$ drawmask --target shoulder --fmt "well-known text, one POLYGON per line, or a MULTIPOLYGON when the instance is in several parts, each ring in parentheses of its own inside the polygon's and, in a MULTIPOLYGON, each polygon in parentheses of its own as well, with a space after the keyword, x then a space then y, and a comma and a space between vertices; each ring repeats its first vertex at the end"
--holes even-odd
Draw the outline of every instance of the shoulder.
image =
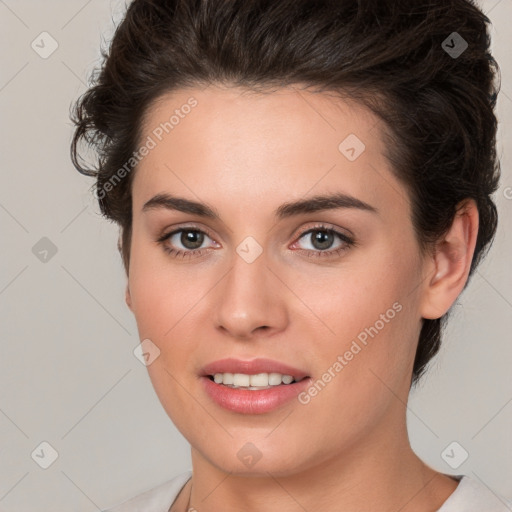
POLYGON ((477 479, 467 476, 459 476, 459 483, 456 489, 437 512, 481 512, 485 510, 485 512, 510 512, 512 509, 512 502, 494 492, 477 479))
POLYGON ((133 497, 117 505, 101 512, 168 512, 170 506, 186 483, 192 475, 192 471, 187 471, 166 482, 133 497))

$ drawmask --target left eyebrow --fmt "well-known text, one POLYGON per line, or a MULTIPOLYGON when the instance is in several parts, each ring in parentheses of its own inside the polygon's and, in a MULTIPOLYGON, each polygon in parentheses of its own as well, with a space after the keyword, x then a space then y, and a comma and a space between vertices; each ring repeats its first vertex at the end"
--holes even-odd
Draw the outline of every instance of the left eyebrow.
MULTIPOLYGON (((274 216, 281 220, 290 217, 302 214, 344 208, 358 209, 378 214, 378 209, 371 205, 353 196, 342 193, 337 193, 326 195, 319 195, 304 199, 292 202, 288 202, 281 205, 274 211, 274 216)), ((178 211, 216 220, 220 220, 220 216, 217 210, 205 203, 198 202, 185 198, 163 193, 155 196, 146 202, 142 208, 142 212, 158 209, 165 209, 178 211)))
POLYGON ((378 209, 371 205, 353 196, 342 193, 337 193, 328 195, 319 195, 293 202, 285 203, 278 207, 274 213, 277 218, 282 219, 301 214, 344 208, 358 209, 378 214, 378 209))

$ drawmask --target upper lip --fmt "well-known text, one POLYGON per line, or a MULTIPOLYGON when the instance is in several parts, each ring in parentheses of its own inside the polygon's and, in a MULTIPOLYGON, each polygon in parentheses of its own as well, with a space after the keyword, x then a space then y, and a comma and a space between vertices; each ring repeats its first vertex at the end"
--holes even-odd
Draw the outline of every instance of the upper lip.
POLYGON ((209 363, 202 368, 202 374, 205 376, 214 375, 217 373, 238 373, 252 375, 263 373, 279 373, 283 375, 290 375, 296 378, 308 377, 308 373, 278 361, 262 358, 253 359, 248 361, 231 358, 226 358, 209 363))

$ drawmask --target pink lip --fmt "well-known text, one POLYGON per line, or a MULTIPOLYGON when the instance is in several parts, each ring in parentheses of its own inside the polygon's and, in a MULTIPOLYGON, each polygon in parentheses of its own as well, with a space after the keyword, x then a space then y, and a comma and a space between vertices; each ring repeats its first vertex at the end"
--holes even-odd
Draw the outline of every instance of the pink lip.
POLYGON ((299 382, 277 385, 267 389, 257 390, 252 390, 237 388, 231 388, 222 384, 218 384, 213 381, 207 376, 202 376, 200 379, 207 395, 216 403, 225 409, 235 412, 245 414, 260 414, 269 412, 296 398, 302 392, 311 384, 311 378, 305 378, 299 382))
POLYGON ((309 376, 306 372, 277 361, 263 358, 254 359, 249 361, 240 360, 231 358, 218 360, 203 367, 201 374, 203 376, 213 375, 216 373, 240 373, 252 375, 263 373, 280 373, 284 375, 290 375, 298 379, 309 376))

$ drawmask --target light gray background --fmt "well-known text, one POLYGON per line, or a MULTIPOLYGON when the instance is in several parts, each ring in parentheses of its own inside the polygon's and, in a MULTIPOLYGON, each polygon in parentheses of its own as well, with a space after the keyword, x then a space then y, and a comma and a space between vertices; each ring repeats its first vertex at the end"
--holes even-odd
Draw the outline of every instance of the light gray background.
MULTIPOLYGON (((99 0, 0 0, 0 46, 1 170, 0 209, 1 243, 0 288, 0 387, 0 509, 6 511, 94 511, 111 506, 191 468, 188 445, 163 410, 153 390, 147 372, 132 352, 139 342, 135 321, 124 301, 125 277, 116 247, 118 228, 102 218, 90 190, 93 180, 75 172, 68 157, 72 128, 68 107, 85 89, 90 73, 99 62, 101 41, 108 41, 125 8, 124 2, 99 0), (45 60, 30 45, 45 30, 60 46, 45 60), (44 264, 31 250, 45 236, 57 246, 57 253, 44 264), (49 443, 59 455, 46 470, 35 462, 50 456, 42 441, 49 443)), ((408 417, 412 447, 428 464, 446 473, 471 475, 510 500, 512 496, 512 387, 511 383, 512 281, 510 262, 512 243, 512 176, 510 171, 512 104, 512 63, 510 58, 512 7, 510 0, 488 0, 480 3, 493 22, 493 52, 501 67, 502 89, 498 105, 499 141, 503 178, 496 197, 501 221, 493 249, 458 302, 441 351, 419 390, 411 395, 408 417), (467 460, 453 471, 440 455, 455 440, 470 454, 467 460)))

